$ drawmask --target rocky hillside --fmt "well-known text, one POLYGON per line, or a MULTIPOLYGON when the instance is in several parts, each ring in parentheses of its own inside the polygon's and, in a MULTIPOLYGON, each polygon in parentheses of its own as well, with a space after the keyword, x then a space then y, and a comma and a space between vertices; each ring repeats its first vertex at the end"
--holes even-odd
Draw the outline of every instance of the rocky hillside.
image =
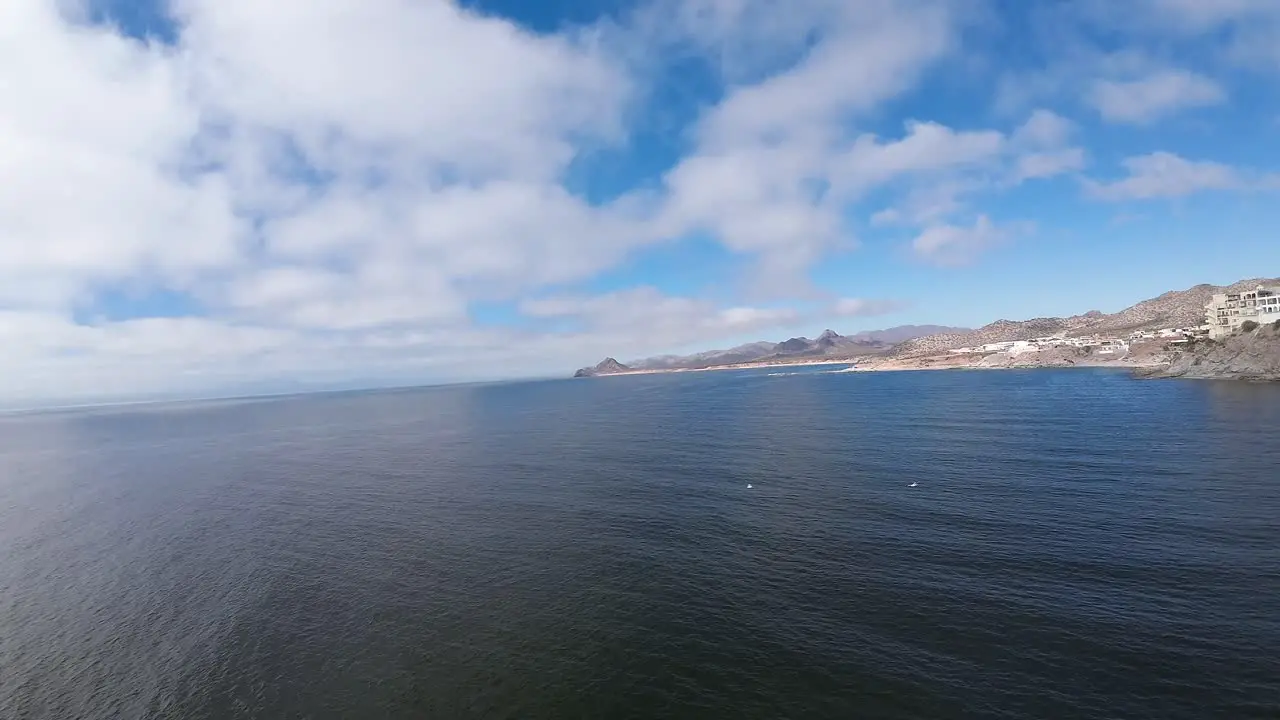
POLYGON ((619 374, 628 372, 633 369, 621 363, 615 359, 610 357, 602 361, 593 367, 580 369, 574 373, 574 378, 591 377, 602 375, 619 374))
POLYGON ((888 345, 893 345, 916 338, 938 334, 962 332, 968 332, 969 328, 962 328, 934 325, 904 325, 882 330, 866 331, 856 333, 847 337, 854 341, 872 343, 880 343, 888 345))
POLYGON ((912 357, 928 355, 956 348, 1013 340, 1023 340, 1062 333, 1069 336, 1126 334, 1138 330, 1198 326, 1204 323, 1204 307, 1215 292, 1237 292, 1264 284, 1277 284, 1280 280, 1266 279, 1247 279, 1225 287, 1202 284, 1185 290, 1168 292, 1113 314, 1106 314, 1096 311, 1066 318, 1040 318, 1023 321, 1000 320, 971 332, 936 334, 902 342, 888 354, 893 357, 912 357))
POLYGON ((843 336, 828 329, 816 338, 798 337, 775 343, 765 342, 752 343, 724 350, 711 351, 687 356, 663 356, 641 360, 630 363, 631 369, 640 370, 701 369, 747 363, 764 363, 824 359, 838 360, 887 352, 894 344, 873 340, 860 340, 843 336))
POLYGON ((1175 352, 1169 364, 1164 368, 1142 374, 1149 377, 1170 377, 1280 381, 1280 321, 1248 332, 1241 332, 1217 342, 1208 340, 1199 341, 1184 351, 1175 352))
POLYGON ((804 337, 792 338, 779 342, 761 342, 751 343, 724 350, 716 350, 685 356, 667 355, 629 362, 630 370, 700 369, 748 363, 766 363, 811 360, 816 359, 846 360, 885 353, 903 340, 931 333, 957 330, 941 326, 901 326, 883 330, 862 332, 852 336, 843 336, 829 329, 814 339, 804 337))

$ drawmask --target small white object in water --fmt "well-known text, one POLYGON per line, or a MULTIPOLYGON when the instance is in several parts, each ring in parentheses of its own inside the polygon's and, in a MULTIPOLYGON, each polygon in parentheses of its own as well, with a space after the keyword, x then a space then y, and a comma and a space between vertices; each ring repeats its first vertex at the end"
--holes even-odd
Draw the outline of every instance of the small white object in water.
POLYGON ((918 484, 918 482, 913 482, 907 487, 916 487, 918 484))
POLYGON ((752 489, 753 486, 751 484, 747 484, 747 489, 752 489))

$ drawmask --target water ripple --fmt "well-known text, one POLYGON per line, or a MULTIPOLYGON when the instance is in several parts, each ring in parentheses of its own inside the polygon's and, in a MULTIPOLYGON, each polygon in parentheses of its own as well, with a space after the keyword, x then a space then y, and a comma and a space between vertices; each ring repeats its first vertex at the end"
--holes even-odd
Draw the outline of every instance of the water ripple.
POLYGON ((1108 371, 972 373, 705 373, 89 410, 0 419, 0 718, 688 717, 709 718, 1271 718, 1280 716, 1280 616, 1273 599, 1280 596, 1280 388, 1212 383, 1138 382, 1108 371))

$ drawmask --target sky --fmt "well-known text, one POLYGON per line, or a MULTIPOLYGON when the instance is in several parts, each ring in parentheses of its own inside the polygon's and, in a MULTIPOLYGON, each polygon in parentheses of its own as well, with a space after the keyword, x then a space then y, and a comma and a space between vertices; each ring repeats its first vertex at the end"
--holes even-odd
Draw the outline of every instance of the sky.
POLYGON ((0 12, 0 406, 566 375, 607 355, 623 359, 728 346, 739 342, 927 323, 975 327, 996 320, 1116 310, 1168 290, 1280 274, 1280 2, 1269 0, 371 0, 5 0, 0 12))

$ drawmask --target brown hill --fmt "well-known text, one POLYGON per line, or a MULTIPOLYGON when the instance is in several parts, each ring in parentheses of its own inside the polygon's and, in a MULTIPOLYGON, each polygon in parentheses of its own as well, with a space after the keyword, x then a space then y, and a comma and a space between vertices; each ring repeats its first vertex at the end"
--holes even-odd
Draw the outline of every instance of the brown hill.
POLYGON ((821 360, 842 361, 883 354, 902 340, 936 332, 964 330, 942 326, 902 326, 873 331, 865 331, 852 336, 843 336, 829 329, 814 339, 799 337, 777 342, 761 341, 738 346, 724 350, 714 350, 685 356, 667 355, 635 360, 624 365, 610 358, 592 368, 583 368, 575 373, 575 377, 589 377, 638 371, 696 369, 737 366, 754 363, 763 364, 821 360))
POLYGON ((1106 314, 1096 311, 1066 318, 1040 318, 1023 321, 1000 320, 970 332, 937 334, 906 341, 895 347, 888 355, 898 358, 924 356, 956 348, 1060 334, 1073 336, 1126 334, 1138 330, 1199 326, 1204 323, 1204 307, 1216 292, 1236 292, 1263 284, 1274 284, 1280 281, 1271 279, 1247 279, 1228 286, 1198 285, 1186 290, 1167 292, 1157 297, 1143 301, 1116 313, 1106 314))
POLYGON ((580 369, 574 373, 574 378, 589 377, 625 373, 633 369, 610 357, 602 361, 593 367, 580 369))

